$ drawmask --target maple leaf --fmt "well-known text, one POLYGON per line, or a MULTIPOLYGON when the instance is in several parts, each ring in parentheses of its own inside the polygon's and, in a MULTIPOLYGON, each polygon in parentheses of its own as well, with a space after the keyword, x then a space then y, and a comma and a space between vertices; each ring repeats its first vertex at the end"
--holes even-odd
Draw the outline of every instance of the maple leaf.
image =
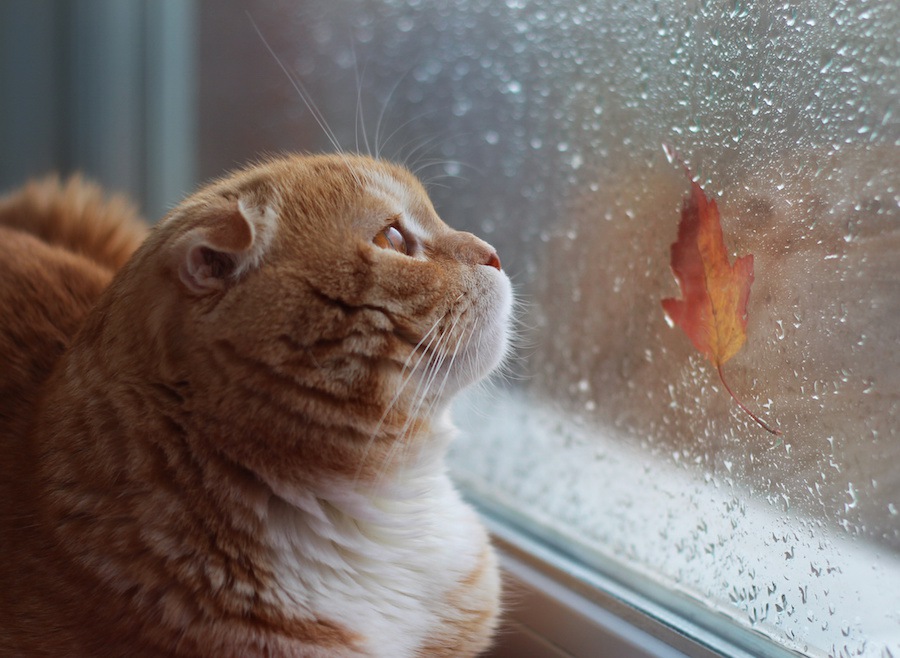
POLYGON ((781 435, 780 431, 771 427, 746 407, 736 396, 725 379, 722 366, 738 352, 746 341, 747 305, 754 276, 752 253, 738 258, 731 265, 726 251, 719 213, 715 201, 707 198, 700 185, 691 180, 691 191, 683 203, 677 239, 671 246, 671 267, 680 286, 683 299, 662 299, 663 308, 670 321, 682 329, 694 345, 716 368, 723 385, 739 407, 764 429, 775 435, 781 435))

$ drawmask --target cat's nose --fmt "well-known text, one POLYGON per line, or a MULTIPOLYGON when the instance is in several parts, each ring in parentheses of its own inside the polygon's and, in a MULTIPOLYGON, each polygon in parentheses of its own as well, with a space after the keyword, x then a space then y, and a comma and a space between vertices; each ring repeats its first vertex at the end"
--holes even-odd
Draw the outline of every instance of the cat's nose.
POLYGON ((491 245, 470 233, 458 232, 447 237, 446 247, 452 255, 462 262, 474 265, 484 265, 501 270, 501 263, 496 251, 491 245))

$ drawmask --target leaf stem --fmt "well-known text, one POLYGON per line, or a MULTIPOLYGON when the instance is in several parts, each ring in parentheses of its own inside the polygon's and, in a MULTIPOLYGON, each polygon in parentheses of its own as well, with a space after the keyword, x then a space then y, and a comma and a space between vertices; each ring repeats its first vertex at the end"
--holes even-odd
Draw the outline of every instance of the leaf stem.
POLYGON ((730 387, 725 379, 721 364, 716 364, 718 373, 721 381, 725 388, 737 405, 761 427, 770 433, 776 436, 781 436, 782 432, 776 428, 770 426, 755 414, 740 401, 730 387))

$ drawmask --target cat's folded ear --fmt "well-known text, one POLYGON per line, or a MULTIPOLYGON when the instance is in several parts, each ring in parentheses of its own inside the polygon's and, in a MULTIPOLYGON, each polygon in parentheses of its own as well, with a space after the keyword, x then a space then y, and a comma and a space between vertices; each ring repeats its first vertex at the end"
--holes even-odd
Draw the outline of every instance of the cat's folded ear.
POLYGON ((220 198, 201 207, 187 210, 184 220, 192 227, 175 241, 173 248, 174 264, 181 283, 193 294, 204 295, 225 289, 229 283, 236 280, 244 273, 260 265, 273 239, 277 224, 277 214, 273 207, 260 205, 244 199, 232 199, 220 198))

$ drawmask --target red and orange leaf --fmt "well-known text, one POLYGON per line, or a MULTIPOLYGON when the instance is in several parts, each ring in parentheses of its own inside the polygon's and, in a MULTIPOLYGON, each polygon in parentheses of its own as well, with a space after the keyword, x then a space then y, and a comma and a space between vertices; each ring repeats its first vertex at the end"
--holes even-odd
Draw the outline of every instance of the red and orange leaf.
POLYGON ((725 381, 722 366, 738 352, 746 341, 747 309, 753 276, 753 255, 742 256, 731 265, 727 253, 716 202, 708 199, 700 186, 692 180, 690 195, 684 200, 677 241, 671 245, 671 267, 680 286, 682 299, 662 299, 663 309, 670 320, 682 329, 699 352, 714 364, 726 389, 738 405, 766 430, 775 434, 781 433, 766 424, 741 403, 725 381))
POLYGON ((677 241, 671 246, 671 266, 680 286, 683 299, 666 299, 661 302, 670 320, 684 331, 698 350, 718 367, 726 362, 739 351, 746 339, 747 307, 753 276, 753 255, 739 257, 732 266, 728 258, 716 203, 707 199, 702 189, 696 182, 691 182, 691 195, 684 201, 677 241))

